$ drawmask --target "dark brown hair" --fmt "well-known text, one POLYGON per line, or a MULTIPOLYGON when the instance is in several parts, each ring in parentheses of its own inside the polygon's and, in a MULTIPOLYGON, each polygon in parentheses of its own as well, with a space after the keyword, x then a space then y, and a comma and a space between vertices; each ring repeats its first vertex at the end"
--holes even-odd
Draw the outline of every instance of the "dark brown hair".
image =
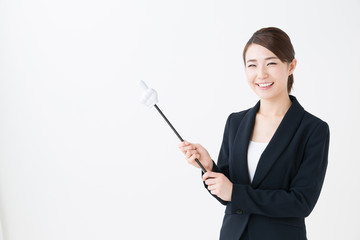
MULTIPOLYGON (((246 45, 243 51, 243 59, 245 64, 245 55, 248 49, 251 44, 257 44, 262 46, 266 48, 275 54, 282 62, 286 62, 291 63, 295 57, 295 52, 293 46, 289 37, 285 32, 278 28, 272 27, 263 28, 255 32, 249 40, 246 45)), ((293 73, 288 77, 288 81, 287 88, 289 94, 291 91, 294 80, 293 73)))

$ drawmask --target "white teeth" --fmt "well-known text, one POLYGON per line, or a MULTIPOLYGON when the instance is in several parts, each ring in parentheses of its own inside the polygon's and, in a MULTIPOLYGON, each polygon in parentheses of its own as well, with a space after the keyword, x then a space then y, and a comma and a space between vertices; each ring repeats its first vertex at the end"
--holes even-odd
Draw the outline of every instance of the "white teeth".
POLYGON ((261 87, 267 87, 273 84, 274 83, 265 83, 263 84, 259 83, 258 85, 261 87))

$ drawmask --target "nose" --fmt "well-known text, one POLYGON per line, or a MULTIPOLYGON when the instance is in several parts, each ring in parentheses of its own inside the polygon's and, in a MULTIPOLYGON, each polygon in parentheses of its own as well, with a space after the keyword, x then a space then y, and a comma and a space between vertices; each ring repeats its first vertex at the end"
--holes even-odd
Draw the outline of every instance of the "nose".
POLYGON ((260 79, 264 79, 268 77, 268 73, 266 67, 264 66, 260 67, 258 69, 257 75, 259 76, 256 76, 260 79))

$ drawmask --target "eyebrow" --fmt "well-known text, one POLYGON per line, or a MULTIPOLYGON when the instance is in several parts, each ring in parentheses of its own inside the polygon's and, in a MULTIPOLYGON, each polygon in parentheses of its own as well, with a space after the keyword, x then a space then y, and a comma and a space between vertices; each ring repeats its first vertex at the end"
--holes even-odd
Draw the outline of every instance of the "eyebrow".
MULTIPOLYGON (((268 57, 266 58, 265 59, 265 60, 278 59, 278 57, 268 57)), ((255 62, 258 60, 254 59, 250 59, 246 62, 255 62)))

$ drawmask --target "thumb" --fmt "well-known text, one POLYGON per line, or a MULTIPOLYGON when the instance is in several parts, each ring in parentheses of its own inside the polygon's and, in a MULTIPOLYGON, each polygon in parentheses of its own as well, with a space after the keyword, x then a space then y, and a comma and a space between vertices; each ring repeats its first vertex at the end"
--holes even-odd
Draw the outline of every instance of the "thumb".
POLYGON ((140 79, 139 84, 143 90, 147 90, 148 88, 148 87, 144 81, 142 79, 141 81, 140 79))
POLYGON ((218 173, 210 171, 207 171, 203 176, 203 181, 204 181, 209 178, 215 178, 218 174, 218 173))

